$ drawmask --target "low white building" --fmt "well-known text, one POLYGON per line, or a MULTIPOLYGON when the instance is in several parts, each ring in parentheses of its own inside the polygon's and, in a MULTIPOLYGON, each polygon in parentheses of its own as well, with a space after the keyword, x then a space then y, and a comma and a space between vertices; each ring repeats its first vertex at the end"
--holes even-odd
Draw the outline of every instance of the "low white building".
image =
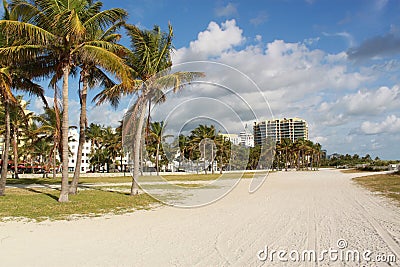
MULTIPOLYGON (((78 148, 79 140, 79 131, 76 129, 70 129, 69 132, 69 145, 70 153, 71 153, 68 158, 68 168, 69 172, 74 172, 76 164, 78 148)), ((90 170, 90 164, 89 160, 90 158, 89 156, 91 152, 91 143, 87 141, 86 141, 83 146, 81 164, 81 168, 80 172, 85 173, 90 170)))
POLYGON ((240 132, 240 143, 242 146, 249 147, 254 147, 254 135, 247 130, 247 125, 244 132, 240 132))
POLYGON ((225 140, 231 141, 230 142, 234 145, 239 145, 241 141, 240 137, 236 134, 222 134, 220 133, 219 135, 223 136, 225 140))

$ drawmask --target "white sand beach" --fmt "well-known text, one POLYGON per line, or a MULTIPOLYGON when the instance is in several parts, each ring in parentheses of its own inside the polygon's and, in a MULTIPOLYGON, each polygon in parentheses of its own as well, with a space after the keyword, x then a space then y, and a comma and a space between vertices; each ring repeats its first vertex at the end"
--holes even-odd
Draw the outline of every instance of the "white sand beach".
MULTIPOLYGON (((248 194, 249 180, 242 180, 234 190, 220 201, 200 208, 186 208, 163 207, 148 211, 139 211, 132 214, 66 221, 35 223, 9 222, 0 224, 0 258, 1 266, 176 266, 341 266, 358 266, 355 262, 322 260, 314 262, 296 261, 281 262, 277 259, 262 261, 257 257, 258 252, 264 249, 293 251, 314 250, 318 252, 332 248, 337 249, 337 241, 342 238, 347 244, 346 249, 363 251, 370 250, 372 260, 378 252, 383 255, 395 255, 398 261, 392 266, 400 265, 400 209, 388 201, 356 185, 351 178, 361 174, 344 174, 337 170, 322 170, 315 172, 280 172, 270 174, 263 186, 256 193, 248 194)), ((367 266, 389 266, 385 262, 367 266)))

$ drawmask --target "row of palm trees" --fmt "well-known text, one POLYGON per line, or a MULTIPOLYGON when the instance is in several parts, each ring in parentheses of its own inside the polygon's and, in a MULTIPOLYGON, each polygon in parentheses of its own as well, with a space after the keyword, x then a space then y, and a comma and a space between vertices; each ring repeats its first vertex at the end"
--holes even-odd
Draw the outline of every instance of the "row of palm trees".
MULTIPOLYGON (((80 168, 75 168, 72 184, 68 183, 68 135, 69 123, 68 119, 69 79, 72 74, 79 77, 79 95, 81 106, 79 129, 79 149, 82 150, 87 126, 86 105, 88 88, 102 88, 95 98, 97 104, 108 102, 115 107, 119 104, 121 96, 131 94, 136 96, 136 104, 132 106, 126 118, 135 126, 133 156, 137 165, 142 138, 142 130, 147 108, 151 103, 160 103, 163 99, 162 89, 171 87, 176 91, 182 88, 184 83, 202 74, 198 73, 165 73, 161 77, 156 75, 172 66, 170 54, 172 47, 173 30, 171 24, 166 34, 157 25, 151 30, 142 30, 135 26, 125 23, 128 14, 125 10, 117 8, 102 10, 102 2, 90 0, 12 0, 10 2, 4 1, 4 17, 0 22, 0 85, 1 101, 3 105, 5 126, 4 132, 5 140, 2 171, 0 181, 0 195, 5 195, 6 167, 11 134, 9 112, 10 106, 19 105, 12 91, 21 90, 41 97, 47 106, 44 95, 45 90, 35 82, 41 79, 49 80, 49 87, 54 89, 54 106, 57 128, 54 132, 54 150, 59 150, 62 164, 62 175, 59 202, 67 202, 69 194, 76 193, 80 168), (131 40, 131 49, 118 44, 118 40, 123 36, 118 32, 121 28, 125 29, 131 40), (61 106, 58 106, 58 85, 61 81, 61 106)), ((134 195, 138 193, 137 180, 139 169, 136 165, 130 194, 134 195)), ((82 162, 78 158, 77 163, 82 162)))
MULTIPOLYGON (((266 142, 261 146, 257 146, 251 148, 235 145, 216 131, 215 126, 200 125, 192 130, 188 136, 180 135, 177 141, 179 145, 179 152, 178 160, 180 169, 180 164, 186 160, 193 163, 201 161, 203 170, 206 175, 208 169, 214 173, 214 163, 217 162, 221 174, 223 170, 244 169, 253 170, 263 168, 285 169, 294 168, 298 170, 318 169, 320 165, 322 154, 321 145, 308 140, 299 139, 294 142, 287 138, 283 138, 280 142, 266 142)), ((159 159, 166 161, 168 157, 164 156, 162 150, 168 150, 168 144, 164 140, 170 136, 163 135, 163 122, 155 122, 151 124, 149 139, 147 143, 147 151, 151 158, 155 162, 157 173, 159 169, 159 159)))
POLYGON ((295 168, 298 170, 305 169, 318 169, 320 166, 322 154, 323 154, 321 145, 318 143, 314 143, 309 140, 299 139, 293 142, 290 138, 283 138, 276 146, 276 151, 274 163, 274 167, 278 169, 282 169, 295 168))

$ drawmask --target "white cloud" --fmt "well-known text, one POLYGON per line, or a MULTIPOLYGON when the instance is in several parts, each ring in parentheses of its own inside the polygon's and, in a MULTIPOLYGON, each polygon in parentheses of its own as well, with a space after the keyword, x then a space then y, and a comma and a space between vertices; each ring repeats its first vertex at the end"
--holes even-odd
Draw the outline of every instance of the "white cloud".
POLYGON ((192 59, 207 59, 207 58, 221 55, 221 53, 225 52, 231 49, 235 46, 242 44, 246 39, 242 36, 243 30, 238 27, 235 20, 228 20, 220 25, 215 22, 210 22, 207 29, 204 31, 199 33, 197 40, 190 42, 189 48, 182 48, 176 51, 174 55, 174 62, 181 62, 186 61, 192 59))
POLYGON ((236 5, 232 3, 228 3, 226 6, 218 7, 215 10, 215 12, 216 16, 221 17, 227 17, 235 15, 237 15, 238 12, 237 11, 236 5))
POLYGON ((387 116, 385 120, 381 122, 374 122, 366 121, 362 123, 360 128, 361 132, 365 133, 366 134, 371 134, 392 133, 396 133, 400 131, 400 118, 395 115, 389 115, 391 116, 387 116))
POLYGON ((90 123, 93 123, 108 126, 114 127, 118 127, 120 125, 119 121, 121 121, 123 117, 124 113, 124 111, 119 110, 117 111, 113 110, 113 108, 108 105, 104 104, 100 106, 95 106, 90 108, 88 114, 88 119, 90 123))
POLYGON ((360 90, 355 93, 345 95, 334 102, 329 103, 325 102, 320 104, 319 111, 329 114, 329 116, 336 113, 344 113, 348 116, 352 115, 359 116, 379 115, 385 112, 396 110, 400 108, 400 88, 396 85, 391 88, 385 87, 381 87, 376 90, 360 90))
MULTIPOLYGON (((316 121, 321 122, 317 127, 324 125, 334 126, 346 124, 348 118, 345 111, 338 114, 331 112, 327 109, 335 105, 328 100, 333 96, 342 94, 348 91, 355 91, 365 82, 370 80, 371 76, 366 76, 349 68, 346 53, 330 54, 318 49, 310 49, 304 42, 290 43, 278 39, 268 43, 262 43, 262 36, 256 36, 256 44, 249 44, 239 50, 236 45, 243 42, 245 38, 241 29, 236 25, 235 21, 228 21, 220 26, 212 21, 207 30, 200 33, 197 40, 191 42, 189 46, 177 50, 174 59, 174 63, 195 60, 206 60, 210 58, 214 61, 220 62, 236 68, 246 75, 255 82, 266 97, 271 107, 275 117, 287 117, 296 116, 306 118, 315 118, 314 113, 318 114, 316 121), (236 33, 236 37, 232 39, 226 39, 219 44, 208 40, 221 40, 224 27, 228 32, 228 29, 236 33), (318 111, 321 102, 325 102, 326 114, 332 115, 328 118, 323 112, 318 111)), ((208 77, 228 87, 233 88, 250 103, 253 109, 259 112, 266 108, 265 104, 259 99, 261 93, 249 92, 249 86, 240 76, 219 73, 213 77, 208 77)), ((317 136, 323 136, 323 131, 317 136)))
POLYGON ((313 138, 312 138, 315 143, 324 144, 328 139, 327 137, 323 136, 317 136, 313 138))

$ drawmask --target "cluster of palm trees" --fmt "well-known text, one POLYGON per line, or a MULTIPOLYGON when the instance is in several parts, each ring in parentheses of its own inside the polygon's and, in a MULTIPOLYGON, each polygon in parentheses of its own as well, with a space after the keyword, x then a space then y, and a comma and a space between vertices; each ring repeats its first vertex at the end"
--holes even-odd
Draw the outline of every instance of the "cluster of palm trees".
POLYGON ((290 138, 282 138, 282 140, 276 144, 276 151, 274 163, 274 168, 278 169, 282 169, 295 168, 298 170, 307 169, 317 169, 320 167, 321 159, 323 153, 321 149, 321 145, 318 143, 314 143, 309 140, 299 139, 293 142, 290 138))
POLYGON ((220 174, 226 168, 230 160, 231 150, 231 142, 217 132, 214 125, 209 126, 201 124, 191 131, 190 136, 180 135, 177 141, 179 146, 180 154, 178 161, 180 166, 187 159, 190 163, 197 162, 196 170, 199 170, 199 162, 201 159, 203 165, 201 168, 206 174, 209 169, 213 175, 216 167, 220 170, 220 174), (216 161, 217 166, 214 165, 216 161))
POLYGON ((89 157, 90 164, 93 171, 100 171, 105 165, 107 168, 107 172, 110 172, 110 166, 117 164, 119 158, 120 169, 123 170, 122 163, 122 159, 124 155, 122 147, 122 124, 114 130, 111 126, 104 127, 98 124, 91 123, 87 130, 86 134, 86 138, 91 144, 91 151, 89 157))
MULTIPOLYGON (((102 88, 95 98, 97 104, 108 102, 116 108, 122 95, 136 95, 137 102, 131 109, 129 115, 138 119, 132 121, 136 125, 134 158, 140 157, 138 150, 142 141, 142 128, 147 107, 152 101, 156 103, 162 101, 162 90, 172 86, 175 91, 182 88, 183 84, 201 74, 195 73, 166 73, 162 77, 154 75, 171 67, 171 54, 173 33, 171 24, 166 34, 157 25, 151 30, 142 30, 125 22, 128 14, 125 10, 117 8, 103 10, 101 1, 85 0, 12 0, 8 2, 4 0, 4 16, 0 23, 0 84, 1 102, 4 108, 4 145, 2 171, 0 181, 0 196, 5 194, 8 155, 11 134, 10 123, 10 107, 19 106, 14 91, 19 89, 42 98, 46 107, 45 90, 36 82, 42 79, 50 80, 49 87, 54 90, 54 109, 56 116, 56 127, 53 140, 54 150, 60 150, 59 155, 63 166, 59 202, 66 202, 70 193, 76 193, 70 187, 76 187, 80 168, 75 168, 74 180, 70 186, 68 179, 68 135, 69 123, 68 119, 69 79, 71 75, 79 77, 79 95, 81 106, 79 129, 79 147, 81 151, 85 140, 86 129, 88 124, 86 114, 87 91, 91 88, 102 88), (121 28, 125 29, 131 40, 131 49, 127 48, 118 43, 122 35, 118 33, 121 28), (59 106, 59 84, 61 82, 61 105, 59 106)), ((138 193, 136 182, 139 168, 135 168, 131 191, 132 195, 138 193)))

